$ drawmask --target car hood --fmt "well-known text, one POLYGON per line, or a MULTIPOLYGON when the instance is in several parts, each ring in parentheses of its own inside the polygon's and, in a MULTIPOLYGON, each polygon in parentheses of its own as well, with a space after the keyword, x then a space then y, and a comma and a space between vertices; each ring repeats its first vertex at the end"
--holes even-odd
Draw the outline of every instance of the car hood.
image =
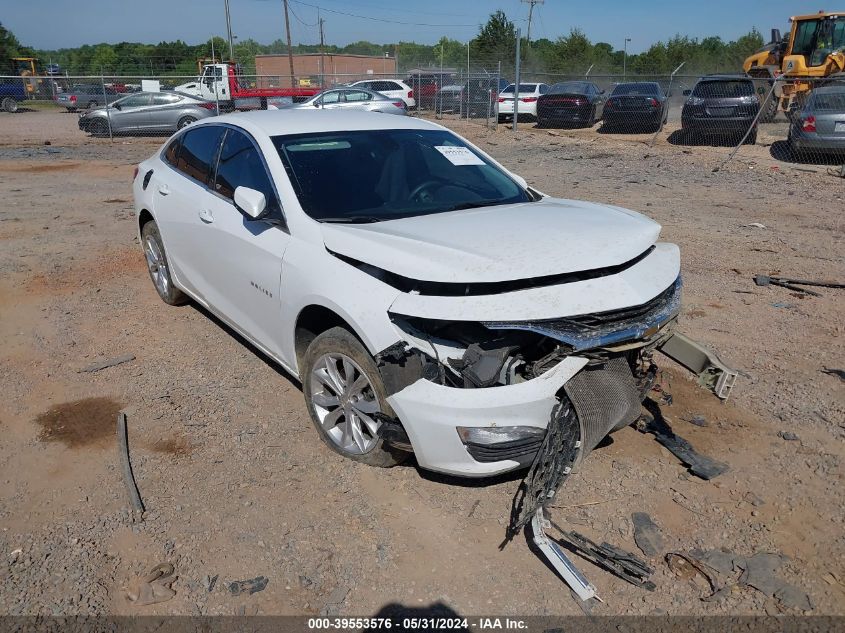
POLYGON ((656 242, 661 226, 637 213, 621 208, 580 201, 545 198, 537 202, 487 207, 365 224, 321 224, 325 247, 330 251, 414 280, 453 283, 475 283, 522 280, 551 275, 589 270, 622 264, 638 256, 656 242))

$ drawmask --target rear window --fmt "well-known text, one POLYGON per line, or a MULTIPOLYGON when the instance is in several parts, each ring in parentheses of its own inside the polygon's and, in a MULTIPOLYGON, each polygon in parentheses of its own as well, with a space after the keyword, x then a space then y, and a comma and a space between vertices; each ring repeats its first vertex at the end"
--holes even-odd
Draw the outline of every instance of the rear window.
POLYGON ((824 111, 832 111, 845 113, 845 91, 841 92, 825 93, 816 93, 812 95, 809 106, 811 110, 824 111))
MULTIPOLYGON (((519 84, 519 93, 531 93, 535 91, 537 86, 536 84, 519 84)), ((513 94, 515 86, 514 85, 510 85, 502 90, 502 94, 513 94)))
POLYGON ((627 84, 620 84, 615 87, 612 94, 614 96, 659 96, 659 89, 656 84, 642 83, 629 83, 627 84))
POLYGON ((587 82, 564 82, 552 85, 548 92, 552 94, 562 94, 566 93, 579 94, 589 94, 591 84, 587 82))
POLYGON ((703 81, 698 83, 693 92, 693 96, 705 98, 727 98, 749 96, 755 95, 753 82, 740 80, 732 81, 731 80, 723 81, 718 81, 703 81))

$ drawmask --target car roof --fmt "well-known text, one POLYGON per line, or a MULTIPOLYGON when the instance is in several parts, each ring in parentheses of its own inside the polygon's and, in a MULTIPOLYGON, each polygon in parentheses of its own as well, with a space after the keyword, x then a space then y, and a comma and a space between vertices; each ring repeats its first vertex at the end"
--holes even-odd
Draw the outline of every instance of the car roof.
POLYGON ((836 85, 831 85, 819 87, 813 90, 813 94, 839 94, 845 92, 845 84, 840 84, 836 85))
POLYGON ((192 125, 191 127, 216 123, 227 123, 241 127, 252 132, 271 136, 310 133, 391 129, 443 130, 442 126, 413 117, 397 116, 388 114, 358 111, 294 109, 241 112, 205 119, 192 125))

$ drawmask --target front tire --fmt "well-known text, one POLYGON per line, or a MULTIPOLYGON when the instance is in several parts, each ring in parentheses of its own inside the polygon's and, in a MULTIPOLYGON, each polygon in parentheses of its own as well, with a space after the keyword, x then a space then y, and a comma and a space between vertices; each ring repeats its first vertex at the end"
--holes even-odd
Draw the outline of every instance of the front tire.
POLYGON ((18 102, 11 97, 7 97, 2 100, 2 104, 0 106, 4 110, 9 113, 14 113, 18 111, 18 102))
POLYGON ((387 402, 387 394, 374 359, 353 334, 341 327, 334 327, 317 336, 310 344, 303 358, 301 374, 306 405, 313 423, 324 443, 335 452, 349 459, 376 467, 390 467, 401 463, 406 454, 385 444, 377 431, 381 425, 375 414, 380 413, 392 417, 396 416, 387 402))
POLYGON ((195 117, 189 116, 185 116, 180 119, 177 124, 177 129, 180 130, 185 127, 193 123, 197 120, 195 117))
POLYGON ((170 267, 158 227, 155 221, 149 221, 143 227, 141 233, 141 241, 151 280, 160 298, 166 303, 174 306, 186 303, 188 299, 186 295, 173 284, 170 272, 170 267))
POLYGON ((87 125, 87 131, 93 136, 108 136, 109 132, 109 125, 107 119, 95 118, 87 125))

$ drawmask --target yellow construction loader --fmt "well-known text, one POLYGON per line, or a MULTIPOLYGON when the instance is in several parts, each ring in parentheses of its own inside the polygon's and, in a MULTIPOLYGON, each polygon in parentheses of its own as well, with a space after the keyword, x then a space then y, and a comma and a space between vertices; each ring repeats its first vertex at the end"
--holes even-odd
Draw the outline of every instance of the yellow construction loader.
POLYGON ((775 84, 775 91, 761 117, 762 121, 770 120, 781 110, 789 115, 802 107, 812 89, 831 81, 845 80, 845 11, 839 12, 820 12, 816 14, 790 17, 791 29, 787 38, 782 38, 778 29, 773 29, 770 42, 745 60, 744 70, 750 77, 760 80, 761 86, 775 84))

